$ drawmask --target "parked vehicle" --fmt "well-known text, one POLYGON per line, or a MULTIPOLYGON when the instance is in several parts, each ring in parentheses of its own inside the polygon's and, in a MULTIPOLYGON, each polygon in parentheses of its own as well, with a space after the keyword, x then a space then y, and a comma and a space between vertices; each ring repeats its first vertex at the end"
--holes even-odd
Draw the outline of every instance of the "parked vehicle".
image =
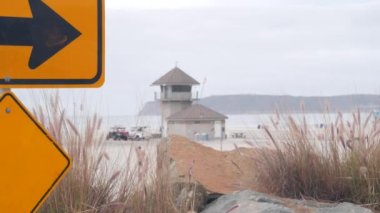
POLYGON ((150 134, 146 131, 147 129, 147 127, 145 126, 134 126, 136 127, 132 127, 130 130, 129 138, 132 140, 144 140, 150 138, 150 134))
POLYGON ((232 138, 242 139, 246 138, 246 135, 242 132, 235 132, 231 133, 231 135, 232 138))
POLYGON ((126 129, 125 127, 115 126, 114 128, 113 126, 107 135, 106 139, 109 140, 116 140, 114 141, 122 140, 127 141, 129 138, 129 133, 126 129))

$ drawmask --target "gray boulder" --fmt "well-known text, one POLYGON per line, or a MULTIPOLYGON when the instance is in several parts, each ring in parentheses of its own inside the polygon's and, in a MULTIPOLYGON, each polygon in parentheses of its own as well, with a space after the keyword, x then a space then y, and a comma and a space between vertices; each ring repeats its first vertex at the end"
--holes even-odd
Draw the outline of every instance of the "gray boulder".
POLYGON ((341 203, 333 204, 321 203, 313 201, 304 201, 288 199, 284 199, 272 196, 257 192, 246 190, 247 191, 236 192, 232 194, 223 196, 208 206, 202 213, 300 213, 298 212, 307 213, 372 213, 372 211, 368 209, 349 203, 341 203))

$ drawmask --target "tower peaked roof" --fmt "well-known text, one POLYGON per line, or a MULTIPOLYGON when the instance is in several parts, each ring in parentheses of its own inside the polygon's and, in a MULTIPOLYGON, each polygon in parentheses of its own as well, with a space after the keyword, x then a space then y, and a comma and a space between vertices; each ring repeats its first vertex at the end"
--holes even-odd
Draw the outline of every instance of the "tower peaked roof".
POLYGON ((224 120, 228 118, 228 117, 222 114, 202 105, 198 104, 194 104, 187 108, 172 115, 167 118, 169 120, 224 120))
POLYGON ((177 67, 175 67, 156 81, 152 83, 152 86, 161 85, 199 85, 199 82, 194 79, 179 68, 177 67))

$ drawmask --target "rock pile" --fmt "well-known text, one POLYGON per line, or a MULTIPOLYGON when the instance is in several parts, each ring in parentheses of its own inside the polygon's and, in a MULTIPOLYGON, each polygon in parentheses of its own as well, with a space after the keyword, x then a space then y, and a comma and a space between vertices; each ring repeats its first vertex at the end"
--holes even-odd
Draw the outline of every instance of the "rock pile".
POLYGON ((247 190, 245 191, 237 192, 232 194, 223 196, 213 203, 208 206, 202 213, 372 213, 371 210, 349 203, 338 203, 330 204, 311 201, 304 201, 288 199, 283 199, 252 191, 247 190))

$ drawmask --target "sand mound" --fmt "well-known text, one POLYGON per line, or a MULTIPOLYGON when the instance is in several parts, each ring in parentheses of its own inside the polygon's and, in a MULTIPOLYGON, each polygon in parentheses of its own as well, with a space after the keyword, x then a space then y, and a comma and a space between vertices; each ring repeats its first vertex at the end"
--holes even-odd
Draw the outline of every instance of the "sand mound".
POLYGON ((240 148, 233 151, 224 152, 218 151, 189 140, 183 137, 177 136, 173 136, 169 138, 167 151, 170 157, 171 161, 174 161, 176 171, 178 175, 183 181, 194 180, 194 179, 211 192, 220 193, 224 194, 244 189, 252 189, 254 181, 253 171, 254 169, 254 162, 253 158, 256 154, 255 149, 240 148))

